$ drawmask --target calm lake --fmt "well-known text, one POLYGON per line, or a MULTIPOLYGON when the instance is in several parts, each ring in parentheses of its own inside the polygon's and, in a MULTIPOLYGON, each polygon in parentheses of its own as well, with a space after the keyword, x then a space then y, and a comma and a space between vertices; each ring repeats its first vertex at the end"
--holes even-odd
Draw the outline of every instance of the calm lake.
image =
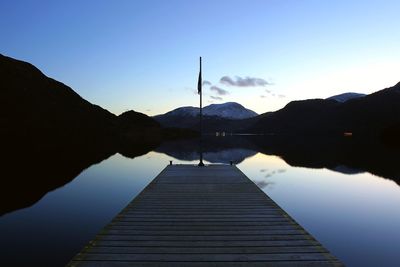
MULTIPOLYGON (((368 160, 364 165, 358 158, 350 160, 357 155, 348 155, 349 159, 342 161, 334 159, 341 155, 333 151, 335 158, 326 150, 321 154, 300 149, 295 155, 270 151, 265 147, 236 145, 231 143, 216 149, 206 149, 204 155, 206 163, 227 163, 232 159, 240 169, 332 253, 348 266, 400 266, 400 206, 399 167, 395 166, 388 170, 384 163, 372 167, 368 160)), ((63 266, 103 227, 145 187, 172 159, 174 163, 195 164, 198 156, 195 149, 181 149, 191 147, 185 142, 166 145, 132 159, 117 153, 99 163, 89 166, 65 185, 48 192, 31 206, 7 211, 0 219, 1 266, 63 266)), ((374 152, 363 156, 371 158, 371 162, 387 160, 374 152)), ((59 175, 55 171, 54 180, 59 175)))

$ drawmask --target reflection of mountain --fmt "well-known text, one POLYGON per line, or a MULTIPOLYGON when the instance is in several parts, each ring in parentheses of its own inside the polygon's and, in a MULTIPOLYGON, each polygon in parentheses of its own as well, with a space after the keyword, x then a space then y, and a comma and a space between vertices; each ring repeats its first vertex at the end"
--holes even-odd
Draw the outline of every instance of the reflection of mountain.
MULTIPOLYGON (((267 137, 265 136, 228 136, 223 138, 211 137, 207 137, 204 141, 203 151, 207 154, 213 153, 212 162, 218 162, 225 163, 229 162, 229 158, 233 158, 237 156, 236 163, 240 162, 246 158, 253 155, 258 152, 270 155, 276 155, 280 157, 292 166, 297 166, 311 168, 325 168, 346 174, 351 174, 360 173, 366 171, 381 177, 388 178, 400 183, 400 168, 398 168, 398 163, 400 159, 400 151, 388 148, 378 143, 366 140, 351 138, 326 138, 322 139, 312 138, 292 138, 272 136, 267 137), (237 152, 232 155, 227 154, 230 152, 237 152)), ((193 160, 198 159, 198 155, 199 143, 187 140, 183 142, 179 141, 164 143, 156 149, 156 151, 167 154, 178 159, 185 160, 193 160)))
MULTIPOLYGON (((84 170, 94 164, 98 163, 114 154, 116 152, 93 151, 83 150, 77 151, 65 150, 63 151, 47 151, 42 153, 26 151, 22 153, 8 153, 1 161, 2 168, 1 173, 2 177, 0 191, 0 216, 5 213, 30 206, 41 199, 47 193, 70 182, 84 170)), ((153 147, 147 145, 137 146, 126 149, 124 154, 132 158, 149 152, 153 147)))
MULTIPOLYGON (((27 207, 38 201, 47 193, 70 182, 84 170, 88 168, 92 165, 102 161, 114 154, 116 152, 106 152, 91 150, 92 151, 84 150, 77 151, 66 150, 62 151, 48 151, 41 153, 31 153, 27 151, 22 154, 16 153, 9 154, 1 160, 2 168, 1 172, 2 176, 0 191, 0 215, 15 210, 27 207)), ((132 158, 145 154, 155 147, 148 144, 144 144, 126 148, 123 155, 132 158)))
POLYGON ((224 150, 216 152, 208 152, 204 153, 204 159, 212 163, 228 163, 231 161, 236 164, 240 163, 241 162, 245 159, 249 157, 254 156, 257 152, 252 150, 244 149, 231 149, 227 150, 224 150))
POLYGON ((292 138, 273 136, 267 138, 254 136, 252 140, 257 146, 259 151, 266 154, 271 154, 279 156, 292 166, 296 166, 312 168, 326 168, 344 173, 352 173, 366 171, 381 177, 388 178, 393 180, 400 184, 400 168, 398 168, 398 163, 400 159, 400 151, 383 145, 381 143, 372 141, 369 139, 345 138, 292 138))
MULTIPOLYGON (((257 153, 245 139, 239 139, 232 137, 220 138, 206 137, 203 143, 203 159, 212 163, 224 163, 228 164, 231 161, 236 164, 240 163, 245 159, 254 155, 257 153), (231 142, 235 140, 239 142, 231 142)), ((199 159, 199 140, 177 140, 179 141, 167 142, 162 143, 155 151, 166 154, 179 160, 195 161, 199 159)))
MULTIPOLYGON (((231 160, 233 163, 237 164, 243 161, 243 160, 256 154, 257 152, 251 150, 243 149, 227 149, 223 150, 211 152, 203 152, 203 159, 211 163, 222 163, 229 164, 231 160)), ((199 159, 199 153, 196 151, 189 152, 167 151, 158 150, 156 151, 164 153, 179 160, 194 161, 199 159)))
POLYGON ((87 151, 81 151, 81 153, 76 153, 57 151, 59 153, 49 152, 43 154, 37 153, 34 154, 27 152, 28 153, 8 155, 7 158, 2 159, 2 185, 0 191, 1 204, 0 205, 0 215, 18 209, 24 208, 33 204, 42 198, 46 193, 66 184, 74 179, 81 172, 91 165, 100 162, 114 153, 91 153, 87 151))

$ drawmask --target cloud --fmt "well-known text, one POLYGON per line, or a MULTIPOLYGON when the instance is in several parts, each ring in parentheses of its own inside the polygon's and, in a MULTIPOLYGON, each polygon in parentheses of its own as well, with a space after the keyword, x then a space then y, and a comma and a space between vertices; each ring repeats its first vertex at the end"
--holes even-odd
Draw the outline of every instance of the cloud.
POLYGON ((206 80, 205 79, 202 83, 203 86, 211 85, 211 82, 210 82, 206 80))
POLYGON ((222 97, 214 96, 210 96, 211 99, 221 101, 224 99, 222 97))
MULTIPOLYGON (((267 95, 274 97, 282 98, 286 98, 286 95, 282 94, 278 94, 273 92, 273 91, 266 89, 265 88, 265 93, 266 91, 267 95)), ((266 97, 266 95, 262 95, 259 97, 264 98, 266 97)))
POLYGON ((212 86, 211 85, 210 90, 214 91, 219 95, 226 95, 230 93, 226 90, 221 88, 220 88, 216 86, 212 86))
POLYGON ((228 76, 224 76, 220 79, 220 83, 223 84, 231 86, 242 87, 247 87, 266 86, 271 84, 262 78, 248 77, 243 78, 239 76, 235 76, 235 79, 232 78, 228 76))

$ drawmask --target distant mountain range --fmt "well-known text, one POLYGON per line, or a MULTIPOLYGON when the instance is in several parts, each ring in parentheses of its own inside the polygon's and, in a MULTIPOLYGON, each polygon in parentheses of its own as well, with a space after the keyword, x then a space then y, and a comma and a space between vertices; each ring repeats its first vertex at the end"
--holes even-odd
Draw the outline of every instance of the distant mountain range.
MULTIPOLYGON (((220 104, 213 104, 203 107, 203 117, 218 117, 219 119, 238 120, 248 119, 253 118, 259 115, 255 112, 246 108, 240 104, 235 102, 228 102, 220 104)), ((171 119, 178 120, 188 118, 198 117, 200 112, 198 107, 187 106, 185 107, 180 107, 166 113, 154 116, 155 119, 161 124, 166 126, 171 123, 171 119)), ((349 92, 327 98, 327 100, 334 100, 341 103, 347 102, 349 100, 364 97, 366 94, 355 93, 349 92)))
MULTIPOLYGON (((32 145, 39 149, 60 147, 69 148, 73 147, 116 150, 115 146, 125 148, 127 143, 138 141, 159 139, 166 134, 173 137, 181 135, 180 131, 166 131, 160 127, 199 130, 198 107, 182 107, 163 114, 152 117, 132 111, 117 116, 98 106, 88 102, 67 86, 46 76, 31 64, 0 55, 1 94, 0 103, 2 130, 0 134, 6 140, 19 140, 9 145, 32 145)), ((205 133, 220 131, 238 133, 251 133, 297 135, 301 134, 338 135, 348 132, 358 135, 379 136, 395 140, 400 128, 400 83, 392 87, 367 95, 356 93, 345 93, 325 99, 312 99, 290 102, 283 108, 275 112, 259 114, 234 102, 213 104, 203 108, 205 133)))
MULTIPOLYGON (((220 104, 213 104, 203 107, 203 117, 218 117, 219 119, 238 120, 248 119, 256 117, 260 115, 255 112, 251 110, 246 108, 240 104, 235 102, 228 102, 220 104)), ((189 118, 198 117, 200 112, 198 107, 187 106, 185 107, 180 107, 166 113, 154 116, 154 118, 161 124, 166 126, 171 123, 171 119, 178 120, 189 118)), ((365 94, 355 93, 349 92, 327 98, 327 100, 334 100, 338 102, 343 103, 349 100, 358 98, 366 96, 365 94)))
MULTIPOLYGON (((356 93, 346 93, 330 97, 326 99, 310 99, 290 102, 283 108, 275 112, 269 112, 258 115, 237 103, 228 103, 204 107, 205 114, 203 128, 206 133, 213 133, 217 131, 222 131, 236 133, 245 133, 293 135, 333 135, 338 136, 348 132, 356 136, 384 138, 396 142, 400 142, 395 138, 400 131, 400 83, 392 87, 384 89, 368 95, 356 93), (212 112, 207 111, 210 107, 212 112)), ((178 127, 182 128, 199 129, 199 120, 194 118, 198 116, 198 109, 193 107, 184 107, 153 117, 163 126, 178 127)))
MULTIPOLYGON (((241 104, 234 102, 228 102, 221 104, 213 104, 203 107, 203 116, 216 116, 221 118, 232 119, 245 119, 257 116, 258 114, 255 112, 242 106, 241 104)), ((199 116, 200 111, 198 107, 193 107, 190 106, 186 107, 181 107, 161 115, 154 116, 155 119, 162 121, 162 118, 170 116, 179 117, 194 117, 199 116)))
MULTIPOLYGON (((235 129, 241 128, 237 125, 236 127, 237 122, 257 117, 258 113, 246 108, 239 104, 234 102, 229 102, 221 104, 212 104, 203 108, 204 131, 213 132, 217 130, 224 130, 231 129, 231 123, 235 129)), ((152 117, 164 127, 188 128, 194 130, 199 130, 199 107, 182 107, 163 114, 152 117)))

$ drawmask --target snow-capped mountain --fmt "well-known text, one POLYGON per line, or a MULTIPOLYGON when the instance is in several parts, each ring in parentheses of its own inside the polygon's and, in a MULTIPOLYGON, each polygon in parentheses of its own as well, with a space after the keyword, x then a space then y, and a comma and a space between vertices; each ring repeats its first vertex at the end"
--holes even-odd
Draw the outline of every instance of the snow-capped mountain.
POLYGON ((364 94, 357 93, 351 92, 347 92, 349 93, 345 93, 337 95, 327 98, 328 99, 332 99, 337 101, 341 103, 343 103, 347 101, 352 99, 364 97, 366 95, 364 94))
POLYGON ((199 113, 199 108, 194 107, 190 106, 185 106, 187 107, 181 107, 168 112, 164 114, 161 114, 154 117, 164 116, 166 115, 169 116, 175 116, 190 117, 194 117, 198 115, 199 113))
MULTIPOLYGON (((254 117, 258 115, 257 113, 251 110, 246 108, 239 104, 235 102, 229 102, 221 104, 212 104, 207 106, 203 108, 203 116, 215 116, 223 118, 232 119, 244 119, 254 117)), ((162 116, 167 116, 190 117, 194 117, 199 115, 199 108, 195 107, 187 106, 189 107, 181 107, 173 110, 162 115, 155 116, 155 118, 162 116)))
POLYGON ((241 105, 235 102, 226 102, 228 103, 218 104, 212 104, 208 106, 206 106, 203 110, 203 114, 207 116, 217 116, 225 118, 234 119, 244 119, 254 117, 258 115, 257 113, 244 107, 241 105))

